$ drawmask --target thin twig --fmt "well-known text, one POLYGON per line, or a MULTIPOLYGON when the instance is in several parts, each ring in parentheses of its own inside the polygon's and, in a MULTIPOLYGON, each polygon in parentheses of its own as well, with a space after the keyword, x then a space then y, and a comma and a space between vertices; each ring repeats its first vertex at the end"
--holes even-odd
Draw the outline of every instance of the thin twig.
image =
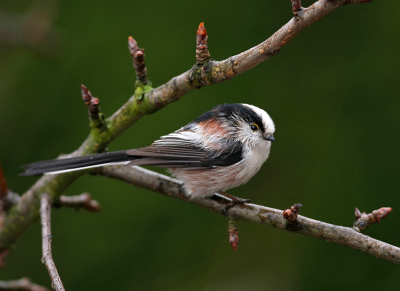
MULTIPOLYGON (((240 219, 270 225, 280 229, 286 230, 337 243, 356 249, 400 265, 400 248, 372 238, 357 232, 351 228, 334 225, 312 219, 298 215, 296 223, 288 225, 282 215, 282 210, 275 209, 255 204, 242 204, 227 210, 231 219, 240 219)), ((111 166, 97 169, 93 173, 124 181, 132 185, 139 186, 156 192, 194 204, 198 205, 221 214, 222 209, 231 201, 221 195, 214 195, 212 199, 207 199, 185 195, 182 189, 182 182, 178 180, 138 167, 111 166)))
POLYGON ((381 209, 375 210, 371 213, 367 215, 365 211, 361 213, 358 209, 359 208, 355 208, 355 216, 357 220, 355 221, 353 225, 353 229, 359 232, 362 232, 371 225, 375 223, 379 223, 382 219, 387 217, 388 215, 392 210, 392 208, 388 207, 382 207, 381 209))
POLYGON ((208 37, 204 24, 204 22, 201 22, 199 26, 196 35, 196 42, 197 40, 196 49, 196 60, 197 60, 196 64, 198 65, 202 65, 210 60, 210 54, 209 52, 207 43, 208 37))
POLYGON ((128 45, 133 61, 134 67, 136 72, 137 80, 142 84, 148 84, 150 83, 147 78, 147 69, 145 65, 145 60, 144 49, 139 48, 137 43, 136 40, 129 36, 128 41, 128 45))
POLYGON ((82 84, 81 87, 81 91, 82 97, 85 103, 85 104, 88 108, 89 115, 90 119, 98 120, 99 118, 99 114, 100 110, 99 106, 100 102, 98 98, 92 96, 91 92, 82 84))
MULTIPOLYGON (((278 54, 282 48, 286 45, 297 35, 306 28, 329 13, 338 8, 349 3, 351 0, 321 0, 316 2, 306 9, 302 9, 287 23, 262 43, 239 54, 228 58, 222 61, 213 61, 207 62, 201 70, 197 70, 194 74, 193 68, 173 78, 167 83, 156 88, 147 93, 145 97, 158 109, 163 107, 173 101, 175 101, 187 93, 203 86, 208 86, 226 81, 247 71, 278 54)), ((364 3, 366 0, 352 0, 352 3, 364 3)))
POLYGON ((92 212, 97 212, 101 210, 100 204, 95 200, 92 199, 91 195, 87 193, 82 193, 84 194, 73 196, 66 196, 62 195, 59 200, 53 203, 54 208, 55 207, 69 207, 73 208, 77 210, 83 209, 92 212))
POLYGON ((47 194, 42 194, 41 199, 41 213, 42 235, 42 252, 43 254, 42 261, 46 266, 50 276, 52 283, 52 288, 57 291, 66 291, 63 285, 52 257, 51 246, 52 237, 51 234, 51 197, 47 194))
POLYGON ((228 219, 228 227, 229 237, 229 241, 234 251, 237 251, 239 243, 239 235, 238 231, 237 220, 235 219, 228 219))
POLYGON ((0 291, 6 291, 6 290, 10 291, 14 290, 15 291, 48 291, 48 289, 42 286, 33 283, 27 278, 22 278, 18 280, 8 281, 0 281, 0 291))

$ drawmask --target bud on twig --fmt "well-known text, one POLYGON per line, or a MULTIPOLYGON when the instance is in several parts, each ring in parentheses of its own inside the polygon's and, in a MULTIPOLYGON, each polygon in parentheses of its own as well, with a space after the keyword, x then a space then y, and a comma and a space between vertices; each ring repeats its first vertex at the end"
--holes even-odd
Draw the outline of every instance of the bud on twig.
POLYGON ((145 65, 145 60, 144 49, 140 49, 137 44, 136 40, 129 36, 128 40, 128 44, 129 48, 132 58, 138 81, 143 84, 148 84, 149 82, 147 78, 147 69, 145 65))
POLYGON ((371 225, 375 223, 379 223, 382 219, 388 216, 388 215, 392 210, 392 208, 388 207, 382 207, 381 209, 375 210, 371 213, 367 214, 364 212, 361 213, 358 209, 359 208, 355 208, 355 216, 357 220, 355 221, 352 228, 358 232, 362 232, 363 231, 371 225))
POLYGON ((288 223, 292 223, 296 221, 297 219, 298 214, 302 206, 303 205, 299 203, 295 203, 290 209, 287 209, 283 211, 283 215, 285 219, 288 223))
POLYGON ((230 219, 229 221, 228 219, 228 227, 229 237, 229 241, 234 251, 237 251, 238 246, 239 242, 239 236, 238 232, 237 221, 235 220, 230 219))
POLYGON ((88 108, 90 119, 95 119, 95 120, 99 119, 99 114, 100 110, 99 106, 100 102, 98 98, 92 96, 91 92, 82 84, 81 87, 81 91, 83 99, 85 103, 85 104, 88 108))
POLYGON ((207 62, 208 62, 210 58, 210 54, 208 48, 207 42, 208 36, 206 30, 204 26, 204 22, 201 22, 199 26, 197 31, 196 38, 197 42, 196 49, 196 57, 197 61, 196 64, 198 65, 202 65, 207 62))

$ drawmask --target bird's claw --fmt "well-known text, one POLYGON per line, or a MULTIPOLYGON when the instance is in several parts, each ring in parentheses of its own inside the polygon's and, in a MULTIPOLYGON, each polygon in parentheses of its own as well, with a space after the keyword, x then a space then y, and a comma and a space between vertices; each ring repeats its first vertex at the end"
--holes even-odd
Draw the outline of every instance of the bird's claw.
POLYGON ((233 196, 235 198, 232 198, 231 197, 232 201, 225 205, 225 206, 222 210, 222 214, 225 216, 227 216, 227 210, 237 205, 246 203, 250 203, 252 201, 249 199, 244 199, 233 196))

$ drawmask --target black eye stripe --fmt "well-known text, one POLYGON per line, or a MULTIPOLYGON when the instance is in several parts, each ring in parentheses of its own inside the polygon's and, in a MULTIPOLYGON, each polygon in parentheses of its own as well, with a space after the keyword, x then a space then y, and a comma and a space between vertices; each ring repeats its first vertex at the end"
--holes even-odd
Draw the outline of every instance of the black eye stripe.
POLYGON ((204 121, 212 119, 226 118, 227 121, 233 124, 237 124, 237 117, 239 117, 244 121, 249 124, 257 124, 262 132, 265 132, 264 124, 263 124, 261 116, 260 116, 251 108, 241 104, 223 104, 215 107, 209 111, 206 112, 193 121, 192 123, 188 125, 186 129, 190 128, 193 124, 197 124, 204 121))

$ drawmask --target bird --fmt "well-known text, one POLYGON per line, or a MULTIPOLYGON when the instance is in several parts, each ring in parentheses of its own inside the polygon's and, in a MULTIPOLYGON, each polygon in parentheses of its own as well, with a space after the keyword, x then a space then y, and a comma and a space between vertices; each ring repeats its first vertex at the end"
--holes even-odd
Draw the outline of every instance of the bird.
POLYGON ((219 105, 204 113, 194 120, 176 131, 162 137, 146 147, 121 151, 101 153, 69 158, 63 158, 33 163, 22 167, 25 171, 19 175, 26 176, 45 174, 56 174, 110 165, 122 165, 129 166, 148 165, 167 168, 171 175, 183 181, 183 189, 186 194, 198 197, 209 197, 217 193, 221 194, 233 200, 226 205, 222 212, 226 215, 226 211, 237 204, 242 204, 251 200, 243 199, 228 194, 224 191, 240 186, 250 180, 259 170, 270 154, 271 145, 274 140, 275 124, 266 111, 255 106, 241 103, 219 105))

